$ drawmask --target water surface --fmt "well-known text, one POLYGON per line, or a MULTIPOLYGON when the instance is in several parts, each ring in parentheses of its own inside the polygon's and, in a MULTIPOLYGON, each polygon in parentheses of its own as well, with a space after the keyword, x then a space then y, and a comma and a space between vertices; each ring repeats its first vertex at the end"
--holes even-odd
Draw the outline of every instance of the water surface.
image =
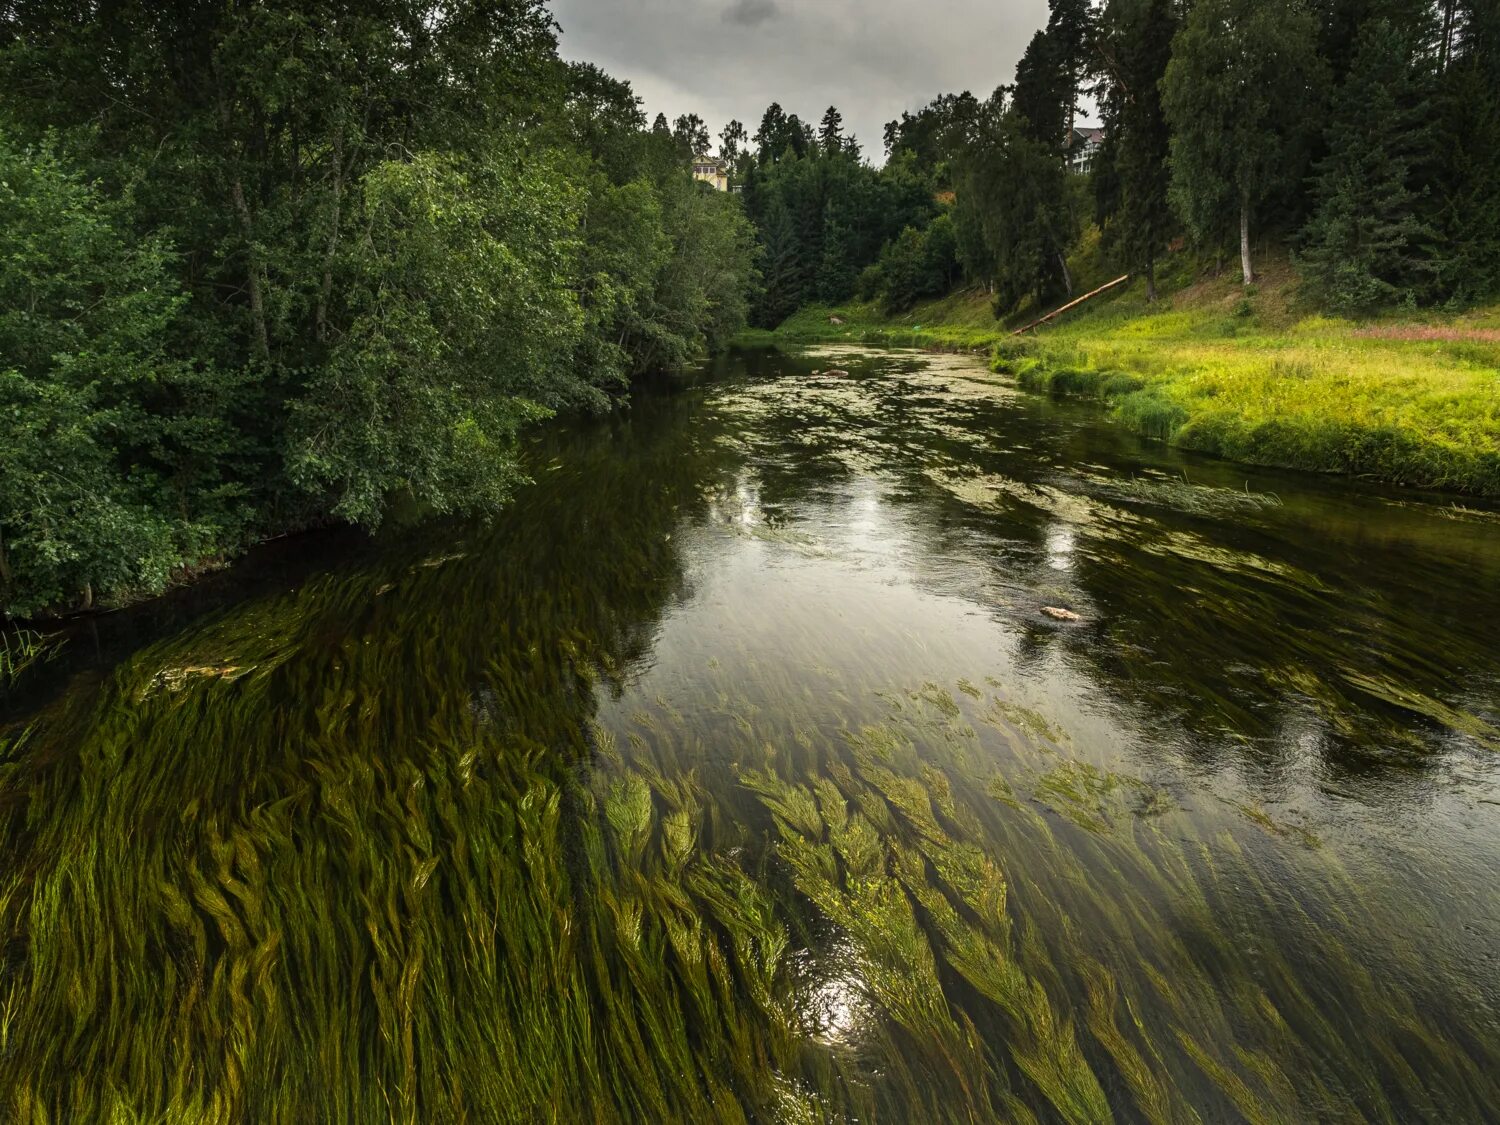
POLYGON ((1476 1121, 1500 1119, 1500 516, 1443 499, 1191 459, 1120 433, 1091 406, 1024 395, 973 358, 835 349, 736 354, 695 379, 640 394, 628 413, 539 436, 530 452, 534 483, 494 525, 437 524, 367 544, 346 536, 304 539, 157 606, 97 623, 12 701, 0 761, 0 1105, 17 1121, 1476 1121))

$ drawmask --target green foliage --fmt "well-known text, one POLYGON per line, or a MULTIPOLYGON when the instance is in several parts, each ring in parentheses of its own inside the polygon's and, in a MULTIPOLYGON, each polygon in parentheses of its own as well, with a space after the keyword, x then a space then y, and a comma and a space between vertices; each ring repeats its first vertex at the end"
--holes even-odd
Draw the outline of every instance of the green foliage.
POLYGON ((1446 66, 1439 81, 1431 165, 1434 173, 1431 191, 1437 203, 1436 223, 1442 236, 1442 255, 1446 260, 1441 286, 1443 294, 1469 300, 1500 294, 1500 8, 1487 0, 1450 0, 1443 6, 1450 15, 1441 53, 1446 66))
POLYGON ((223 458, 232 452, 224 416, 236 403, 235 379, 171 354, 174 335, 182 330, 183 297, 171 278, 174 262, 162 240, 132 235, 127 204, 107 200, 98 188, 64 166, 52 145, 24 150, 0 133, 0 605, 12 612, 28 613, 81 591, 160 588, 176 565, 193 557, 218 535, 232 534, 244 519, 223 458))
POLYGON ((290 411, 291 477, 312 492, 327 492, 330 510, 347 521, 378 524, 388 493, 405 488, 437 511, 497 507, 518 478, 510 452, 517 428, 555 408, 590 402, 599 391, 575 374, 571 362, 583 324, 568 284, 576 203, 543 168, 521 166, 499 154, 489 162, 465 165, 431 155, 377 166, 361 181, 365 234, 352 252, 352 281, 345 294, 353 319, 290 411))
POLYGON ((1310 153, 1322 107, 1326 65, 1316 54, 1317 22, 1303 0, 1199 0, 1177 37, 1162 85, 1163 104, 1171 130, 1172 198, 1183 220, 1202 244, 1218 244, 1238 218, 1244 251, 1248 255, 1249 224, 1258 209, 1299 184, 1310 153))
POLYGON ((761 248, 762 289, 750 318, 757 326, 774 327, 807 302, 837 303, 853 296, 860 273, 878 259, 887 243, 908 227, 922 228, 937 212, 930 176, 916 169, 911 157, 897 157, 878 172, 859 159, 857 142, 844 136, 836 108, 825 114, 822 140, 809 146, 792 143, 793 123, 774 104, 767 112, 760 135, 760 163, 749 170, 744 185, 745 210, 754 223, 761 248), (776 144, 785 144, 779 156, 772 156, 776 144))
POLYGON ((363 7, 276 2, 185 12, 132 2, 105 11, 44 2, 0 11, 0 411, 5 429, 0 480, 0 613, 15 614, 162 589, 174 569, 259 536, 330 516, 374 526, 397 495, 431 510, 492 510, 520 479, 511 450, 520 427, 555 410, 604 409, 636 373, 691 362, 740 328, 754 282, 753 245, 736 201, 703 196, 680 148, 708 144, 701 120, 687 114, 676 137, 648 131, 633 91, 594 68, 557 59, 552 21, 539 0, 385 3, 363 7))
POLYGON ((921 231, 909 226, 884 249, 877 265, 878 275, 870 285, 872 295, 878 295, 887 314, 908 310, 921 299, 939 296, 951 287, 958 273, 956 238, 951 214, 944 213, 921 231))
POLYGON ((1072 292, 1065 257, 1079 230, 1072 184, 1054 144, 1032 139, 1027 118, 1015 107, 1008 107, 1000 90, 985 105, 969 138, 954 156, 959 211, 954 240, 964 253, 964 265, 969 277, 995 285, 997 314, 1006 311, 1027 296, 1042 302, 1072 292))
POLYGON ((1072 99, 1068 73, 1062 53, 1062 45, 1046 31, 1037 31, 1017 66, 1014 103, 1027 138, 1059 151, 1066 136, 1072 99))
POLYGON ((1415 297, 1437 271, 1430 246, 1436 237, 1419 216, 1419 195, 1413 187, 1413 162, 1424 142, 1423 123, 1429 116, 1418 75, 1414 71, 1410 46, 1390 24, 1380 20, 1363 28, 1348 76, 1335 95, 1326 134, 1328 154, 1318 166, 1316 184, 1317 210, 1303 234, 1305 245, 1300 264, 1333 311, 1352 312, 1415 297))
POLYGON ((1150 293, 1154 296, 1156 260, 1165 250, 1175 226, 1170 204, 1170 134, 1162 104, 1160 87, 1169 63, 1177 23, 1170 0, 1110 0, 1103 12, 1101 36, 1116 68, 1106 101, 1107 143, 1095 174, 1099 215, 1109 243, 1125 266, 1144 275, 1150 293))

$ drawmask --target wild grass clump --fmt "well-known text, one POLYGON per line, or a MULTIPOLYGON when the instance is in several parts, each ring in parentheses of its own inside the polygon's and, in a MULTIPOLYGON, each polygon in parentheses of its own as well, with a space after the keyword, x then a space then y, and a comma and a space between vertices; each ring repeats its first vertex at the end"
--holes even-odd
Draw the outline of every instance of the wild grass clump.
POLYGON ((34 630, 0 628, 0 692, 5 692, 14 686, 27 671, 54 655, 57 649, 57 642, 34 630))

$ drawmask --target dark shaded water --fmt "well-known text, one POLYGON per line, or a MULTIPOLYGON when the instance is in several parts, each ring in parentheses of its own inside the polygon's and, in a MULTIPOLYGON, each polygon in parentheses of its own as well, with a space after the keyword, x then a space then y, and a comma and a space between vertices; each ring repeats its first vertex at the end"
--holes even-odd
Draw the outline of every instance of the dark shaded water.
POLYGON ((282 547, 195 591, 84 633, 18 698, 0 762, 1 1112, 18 1120, 807 1121, 1500 1121, 1500 516, 1449 502, 1185 458, 1121 435, 1091 407, 1022 396, 970 358, 847 351, 733 356, 692 384, 641 396, 628 414, 537 439, 532 486, 494 527, 440 526, 372 545, 331 537, 282 547))

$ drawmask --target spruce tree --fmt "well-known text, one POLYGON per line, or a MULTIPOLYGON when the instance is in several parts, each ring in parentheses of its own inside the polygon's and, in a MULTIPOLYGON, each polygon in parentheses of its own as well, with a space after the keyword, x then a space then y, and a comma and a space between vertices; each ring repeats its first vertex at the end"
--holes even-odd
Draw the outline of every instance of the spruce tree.
POLYGON ((1445 242, 1446 266, 1443 289, 1457 297, 1475 299, 1500 293, 1500 7, 1491 0, 1452 0, 1446 27, 1445 62, 1437 102, 1438 131, 1434 148, 1438 160, 1433 179, 1433 192, 1437 205, 1436 221, 1445 242))
POLYGON ((1434 273, 1433 233, 1418 216, 1419 197, 1411 185, 1414 154, 1419 150, 1430 107, 1414 67, 1410 41, 1385 20, 1376 20, 1361 31, 1347 78, 1334 96, 1326 131, 1327 155, 1318 165, 1316 177, 1316 210, 1303 235, 1302 268, 1331 307, 1343 311, 1355 311, 1417 295, 1434 273))
POLYGON ((843 118, 836 106, 829 106, 822 120, 818 137, 819 150, 826 156, 836 155, 843 150, 843 118))
POLYGON ((758 131, 753 138, 758 146, 758 163, 762 165, 775 162, 781 158, 788 143, 787 136, 788 118, 780 104, 773 102, 765 111, 758 131))

